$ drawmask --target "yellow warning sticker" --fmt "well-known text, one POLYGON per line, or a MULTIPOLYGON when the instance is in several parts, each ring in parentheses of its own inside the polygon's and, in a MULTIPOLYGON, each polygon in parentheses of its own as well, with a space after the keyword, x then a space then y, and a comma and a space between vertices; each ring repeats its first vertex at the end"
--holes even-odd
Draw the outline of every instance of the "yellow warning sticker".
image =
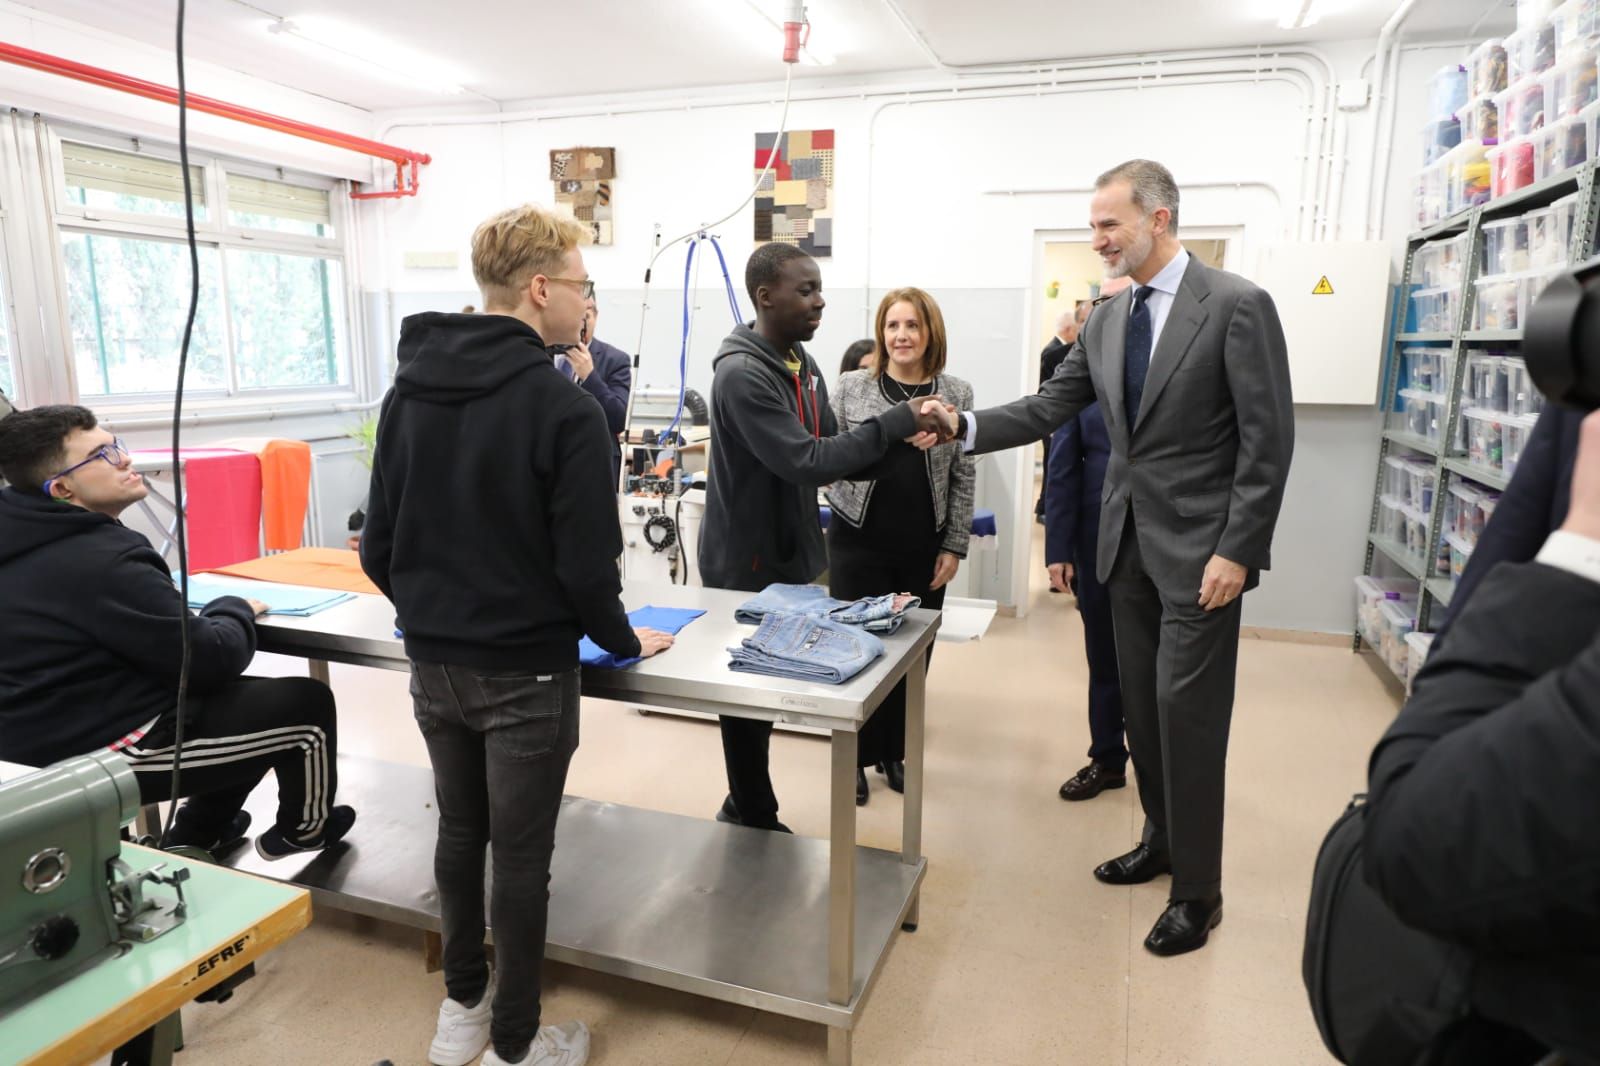
POLYGON ((1330 295, 1334 294, 1334 290, 1327 276, 1322 276, 1312 292, 1313 295, 1330 295))

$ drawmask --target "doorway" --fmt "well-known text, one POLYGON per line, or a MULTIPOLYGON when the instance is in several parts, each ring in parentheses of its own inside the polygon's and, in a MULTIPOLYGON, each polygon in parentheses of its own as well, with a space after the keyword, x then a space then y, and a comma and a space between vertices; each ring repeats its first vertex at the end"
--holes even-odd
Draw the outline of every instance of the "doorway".
MULTIPOLYGON (((1057 322, 1062 313, 1074 311, 1079 301, 1095 299, 1104 275, 1101 261, 1086 240, 1048 240, 1044 241, 1042 269, 1036 290, 1039 310, 1035 331, 1035 350, 1043 350, 1055 333, 1057 322)), ((1193 239, 1185 236, 1183 246, 1192 256, 1209 266, 1225 270, 1229 249, 1229 238, 1218 237, 1193 239)))

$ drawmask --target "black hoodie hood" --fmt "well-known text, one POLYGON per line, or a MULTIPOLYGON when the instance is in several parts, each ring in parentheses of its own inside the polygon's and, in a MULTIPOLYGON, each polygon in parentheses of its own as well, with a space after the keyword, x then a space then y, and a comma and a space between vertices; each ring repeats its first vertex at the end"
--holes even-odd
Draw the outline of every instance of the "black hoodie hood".
POLYGON ((66 538, 88 534, 119 523, 105 515, 11 487, 0 489, 0 565, 11 563, 66 538))
POLYGON ((554 366, 537 331, 510 315, 425 312, 403 319, 398 347, 398 368, 395 378, 395 392, 425 402, 449 405, 461 404, 495 391, 511 379, 540 364, 554 366))
MULTIPOLYGON (((724 340, 713 360, 713 368, 721 360, 731 355, 743 355, 757 357, 785 382, 792 381, 795 375, 788 367, 788 361, 769 340, 760 334, 751 325, 739 325, 724 340)), ((802 363, 801 375, 806 379, 812 378, 814 371, 813 365, 802 345, 795 343, 792 347, 793 356, 802 363)))

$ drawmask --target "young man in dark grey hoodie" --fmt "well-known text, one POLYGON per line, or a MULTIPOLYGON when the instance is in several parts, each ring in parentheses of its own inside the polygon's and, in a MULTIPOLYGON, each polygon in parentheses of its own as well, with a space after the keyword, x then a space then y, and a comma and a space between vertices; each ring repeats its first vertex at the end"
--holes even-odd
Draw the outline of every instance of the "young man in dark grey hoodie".
MULTIPOLYGON (((707 503, 698 546, 699 569, 706 586, 755 592, 773 583, 808 583, 826 568, 826 552, 816 499, 817 487, 866 472, 892 448, 921 431, 937 429, 905 403, 845 434, 839 434, 821 373, 801 344, 813 338, 825 306, 817 261, 794 245, 771 243, 757 248, 746 265, 746 285, 757 313, 754 326, 740 326, 725 339, 715 359, 710 407, 711 437, 707 503)), ((784 832, 768 769, 771 722, 723 716, 720 723, 730 792, 717 816, 719 821, 784 832)))

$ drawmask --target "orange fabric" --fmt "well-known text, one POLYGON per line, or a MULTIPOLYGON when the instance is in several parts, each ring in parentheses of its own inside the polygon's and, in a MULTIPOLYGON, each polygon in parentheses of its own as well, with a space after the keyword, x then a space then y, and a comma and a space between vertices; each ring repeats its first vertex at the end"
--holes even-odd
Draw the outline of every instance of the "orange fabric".
POLYGON ((358 554, 351 550, 307 547, 218 568, 211 571, 251 579, 344 591, 375 594, 379 591, 361 569, 358 554))
POLYGON ((309 444, 303 441, 274 439, 268 442, 259 454, 262 482, 262 517, 263 549, 269 551, 298 549, 301 545, 308 504, 312 457, 309 444))

